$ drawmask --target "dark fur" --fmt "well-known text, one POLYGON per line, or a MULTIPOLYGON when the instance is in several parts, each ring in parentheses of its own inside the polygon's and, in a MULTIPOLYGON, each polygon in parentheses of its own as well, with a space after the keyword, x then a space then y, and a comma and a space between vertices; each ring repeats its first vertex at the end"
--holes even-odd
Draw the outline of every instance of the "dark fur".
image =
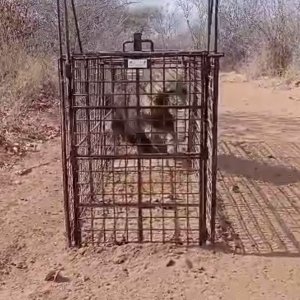
POLYGON ((167 107, 155 107, 158 106, 165 106, 169 105, 169 94, 167 93, 160 93, 155 97, 154 102, 154 104, 150 111, 150 115, 144 115, 145 120, 157 130, 174 134, 175 130, 174 126, 175 122, 174 118, 167 107))
POLYGON ((113 106, 117 107, 113 109, 112 124, 112 129, 115 136, 119 136, 125 141, 133 145, 137 145, 139 153, 156 153, 160 151, 153 146, 150 140, 145 133, 145 126, 146 124, 141 113, 140 118, 138 118, 138 114, 134 97, 130 95, 115 95, 114 97, 113 106), (119 106, 127 106, 127 109, 119 106))
POLYGON ((145 126, 148 124, 158 131, 162 132, 169 133, 175 136, 175 122, 174 118, 167 107, 154 107, 157 105, 162 106, 166 106, 170 104, 169 97, 170 95, 175 93, 173 90, 166 93, 159 93, 155 96, 153 106, 150 110, 150 114, 144 114, 141 112, 139 120, 137 111, 135 97, 120 95, 116 95, 114 103, 116 107, 113 112, 112 125, 112 130, 116 136, 121 136, 122 139, 133 145, 137 146, 140 153, 152 153, 167 152, 166 146, 162 145, 160 140, 160 145, 156 145, 145 135, 145 126), (124 106, 133 107, 127 109, 117 106, 124 106))

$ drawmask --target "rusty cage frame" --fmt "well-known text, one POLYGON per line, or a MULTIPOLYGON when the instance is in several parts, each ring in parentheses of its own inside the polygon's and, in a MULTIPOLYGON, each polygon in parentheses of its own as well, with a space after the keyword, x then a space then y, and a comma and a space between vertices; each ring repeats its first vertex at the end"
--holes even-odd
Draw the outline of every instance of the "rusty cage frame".
MULTIPOLYGON (((60 50, 59 71, 61 98, 61 130, 64 200, 66 232, 69 246, 81 246, 87 244, 119 244, 131 242, 171 242, 190 245, 194 244, 201 245, 207 241, 214 242, 215 230, 216 202, 217 144, 219 61, 222 54, 217 52, 217 23, 218 1, 208 0, 208 49, 204 51, 155 51, 152 40, 143 40, 140 33, 134 34, 134 40, 123 43, 123 51, 100 52, 92 53, 83 51, 81 42, 74 1, 70 1, 76 25, 79 53, 70 52, 68 26, 68 3, 57 0, 58 8, 60 50), (141 153, 138 147, 118 139, 112 132, 112 122, 116 106, 124 111, 127 117, 126 122, 133 122, 128 116, 128 110, 134 110, 136 124, 140 124, 145 116, 144 112, 151 112, 156 109, 166 112, 172 111, 172 119, 176 124, 176 150, 153 153, 141 153), (166 95, 171 85, 176 92, 168 103, 159 104, 152 102, 159 95, 166 95), (124 107, 117 102, 116 97, 133 97, 135 104, 130 106, 126 100, 124 107), (210 52, 210 44, 212 23, 214 23, 214 50, 210 52), (187 92, 183 99, 178 98, 180 87, 184 87, 187 92), (127 49, 131 44, 133 49, 127 49)), ((155 136, 153 129, 156 120, 148 129, 148 136, 155 136)), ((139 135, 137 131, 137 143, 141 143, 139 135)))

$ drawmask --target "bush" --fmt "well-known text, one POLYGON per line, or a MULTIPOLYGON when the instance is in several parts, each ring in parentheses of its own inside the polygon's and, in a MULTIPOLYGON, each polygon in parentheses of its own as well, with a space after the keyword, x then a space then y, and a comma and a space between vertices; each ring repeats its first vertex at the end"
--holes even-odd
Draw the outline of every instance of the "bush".
POLYGON ((24 1, 18 1, 0 0, 0 66, 0 116, 1 120, 0 127, 0 146, 11 144, 15 140, 13 137, 14 133, 19 132, 26 131, 23 121, 29 121, 28 114, 31 108, 39 101, 46 98, 50 101, 57 97, 57 81, 55 67, 53 61, 50 56, 31 51, 35 31, 37 27, 36 21, 30 10, 28 2, 24 1))

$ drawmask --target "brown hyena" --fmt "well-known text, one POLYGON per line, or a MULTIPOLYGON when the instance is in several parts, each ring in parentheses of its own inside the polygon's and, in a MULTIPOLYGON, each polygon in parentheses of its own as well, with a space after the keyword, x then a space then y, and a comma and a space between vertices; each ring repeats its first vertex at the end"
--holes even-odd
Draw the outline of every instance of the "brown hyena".
MULTIPOLYGON (((138 113, 136 97, 136 88, 134 83, 121 84, 116 90, 115 95, 111 96, 113 107, 111 128, 114 135, 133 145, 137 146, 140 153, 161 153, 174 152, 177 144, 176 123, 174 111, 166 106, 173 105, 179 102, 174 97, 179 97, 181 103, 186 103, 187 91, 185 86, 178 81, 175 81, 166 85, 165 91, 159 90, 150 96, 141 95, 140 100, 140 113, 138 113), (166 144, 167 135, 171 135, 173 150, 169 150, 166 144), (149 109, 142 109, 145 106, 153 106, 149 109)), ((150 88, 146 87, 146 91, 150 88)))

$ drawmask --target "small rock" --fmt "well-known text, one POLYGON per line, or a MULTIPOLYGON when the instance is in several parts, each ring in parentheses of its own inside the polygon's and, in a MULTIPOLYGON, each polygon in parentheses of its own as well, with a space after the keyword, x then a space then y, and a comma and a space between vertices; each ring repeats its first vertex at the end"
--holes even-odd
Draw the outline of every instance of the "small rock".
POLYGON ((119 256, 114 260, 114 264, 123 264, 127 259, 126 255, 123 254, 119 256))
POLYGON ((240 193, 240 189, 239 186, 235 185, 232 187, 232 191, 235 193, 240 193))
POLYGON ((193 263, 192 265, 191 259, 190 261, 187 257, 185 260, 185 262, 186 264, 189 269, 192 269, 193 267, 193 263))
POLYGON ((67 282, 70 280, 66 277, 62 276, 60 271, 58 270, 54 270, 50 271, 47 275, 46 274, 45 281, 51 281, 59 283, 66 282, 67 282))
POLYGON ((15 146, 12 148, 13 152, 17 154, 20 150, 18 147, 15 146))
POLYGON ((127 268, 123 268, 123 272, 124 272, 126 276, 129 276, 129 272, 127 268))
POLYGON ((171 259, 167 262, 166 266, 169 267, 174 266, 175 265, 175 261, 172 259, 171 259))
POLYGON ((55 281, 55 279, 57 276, 59 272, 60 271, 53 270, 51 271, 46 275, 45 280, 46 281, 55 281))
POLYGON ((25 262, 20 262, 16 264, 16 268, 23 270, 27 269, 28 268, 25 262))
POLYGON ((177 255, 182 255, 186 252, 182 250, 177 250, 179 249, 176 250, 175 248, 174 254, 177 255))
POLYGON ((94 251, 98 254, 100 254, 100 253, 104 252, 104 248, 100 247, 99 247, 94 251))
POLYGON ((28 169, 23 169, 16 172, 15 174, 21 176, 27 175, 32 172, 32 168, 26 168, 28 169))

